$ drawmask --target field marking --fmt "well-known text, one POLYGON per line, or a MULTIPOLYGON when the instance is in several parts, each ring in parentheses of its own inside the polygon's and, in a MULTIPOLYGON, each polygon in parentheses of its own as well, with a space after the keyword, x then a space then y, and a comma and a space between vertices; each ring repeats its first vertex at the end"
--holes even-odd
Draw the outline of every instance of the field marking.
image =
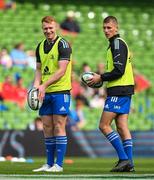
POLYGON ((131 178, 152 178, 152 179, 154 178, 154 174, 95 174, 97 175, 91 174, 67 174, 69 175, 65 174, 64 175, 62 174, 48 174, 50 175, 43 174, 45 175, 39 174, 35 175, 31 174, 27 175, 23 174, 0 174, 0 179, 8 178, 12 179, 15 178, 19 179, 17 178, 25 178, 27 179, 34 178, 32 179, 37 178, 39 179, 44 178, 58 178, 56 179, 65 178, 72 178, 70 179, 75 178, 75 179, 78 178, 128 178, 126 179, 131 178))

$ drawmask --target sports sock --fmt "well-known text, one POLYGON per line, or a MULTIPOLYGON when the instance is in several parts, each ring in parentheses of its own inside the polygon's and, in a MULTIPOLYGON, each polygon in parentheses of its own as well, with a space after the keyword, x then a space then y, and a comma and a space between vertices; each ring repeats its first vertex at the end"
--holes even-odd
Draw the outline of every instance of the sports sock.
POLYGON ((116 132, 112 131, 112 132, 106 135, 106 137, 110 142, 115 149, 118 155, 119 159, 120 160, 124 160, 128 159, 128 158, 124 150, 121 140, 119 136, 116 132))
POLYGON ((56 146, 56 144, 55 137, 49 137, 45 138, 46 151, 47 157, 47 163, 49 166, 53 166, 54 162, 54 157, 56 146))
POLYGON ((131 165, 134 166, 133 164, 133 160, 132 156, 133 156, 132 150, 133 148, 133 144, 132 139, 127 139, 123 141, 123 145, 126 155, 127 153, 128 158, 131 162, 131 165))
POLYGON ((67 137, 65 136, 56 136, 56 149, 57 157, 56 164, 57 164, 62 167, 63 165, 63 160, 66 152, 67 142, 67 137))

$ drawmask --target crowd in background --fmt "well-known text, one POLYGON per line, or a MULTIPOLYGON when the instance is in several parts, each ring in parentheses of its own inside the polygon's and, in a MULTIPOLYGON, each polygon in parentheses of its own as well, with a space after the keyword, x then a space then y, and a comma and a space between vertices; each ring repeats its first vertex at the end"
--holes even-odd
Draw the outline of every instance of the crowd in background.
POLYGON ((0 0, 0 10, 5 10, 12 9, 16 9, 16 2, 11 0, 0 0))
MULTIPOLYGON (((68 119, 68 125, 73 129, 71 130, 75 130, 85 127, 87 119, 84 113, 84 107, 95 108, 103 108, 105 96, 105 91, 103 87, 99 89, 93 89, 88 87, 80 81, 80 77, 81 73, 89 71, 93 71, 88 63, 83 63, 81 72, 77 74, 74 70, 72 76, 72 88, 71 92, 72 98, 70 112, 68 119)), ((25 47, 23 42, 18 42, 20 43, 15 44, 13 49, 9 52, 6 47, 3 47, 0 52, 0 65, 5 69, 10 69, 16 67, 23 70, 27 68, 35 69, 36 63, 35 51, 31 50, 27 51, 26 52, 25 47)), ((26 107, 26 97, 29 87, 25 87, 24 80, 21 73, 20 75, 18 72, 14 74, 14 78, 9 75, 6 76, 4 82, 1 82, 0 91, 1 100, 6 101, 10 101, 17 104, 21 110, 26 107)), ((68 11, 63 21, 59 24, 60 32, 63 36, 67 35, 74 36, 78 36, 76 35, 82 31, 79 24, 75 18, 75 13, 72 11, 68 11)), ((100 63, 98 66, 97 72, 104 71, 104 64, 100 63), (100 66, 103 68, 100 70, 100 66)))
MULTIPOLYGON (((83 63, 80 74, 78 74, 74 71, 73 70, 72 77, 72 89, 71 91, 72 99, 69 117, 68 120, 68 125, 72 127, 73 130, 83 128, 86 124, 87 120, 85 115, 84 112, 84 107, 95 108, 103 108, 105 97, 106 95, 105 90, 103 87, 99 89, 93 89, 89 87, 82 83, 80 79, 81 73, 89 71, 93 71, 93 69, 91 69, 90 65, 86 63, 83 63)), ((13 77, 11 75, 7 75, 4 80, 5 81, 1 82, 0 89, 0 94, 1 100, 5 101, 9 101, 15 103, 19 108, 23 110, 26 106, 26 98, 28 90, 30 87, 25 87, 24 79, 20 73, 16 72, 13 77)), ((6 48, 2 48, 0 52, 0 66, 1 66, 5 69, 10 69, 16 67, 22 70, 23 70, 27 68, 35 69, 36 58, 35 57, 35 52, 31 51, 25 51, 23 43, 19 43, 15 45, 15 47, 9 52, 6 48)), ((102 73, 104 70, 104 65, 103 63, 99 63, 97 67, 97 69, 93 67, 98 72, 102 73)), ((31 85, 33 79, 29 79, 30 83, 29 86, 31 85)))
MULTIPOLYGON (((84 108, 103 108, 106 96, 106 92, 104 86, 100 88, 91 88, 87 86, 82 82, 80 77, 82 73, 90 71, 94 71, 101 74, 105 71, 105 64, 100 61, 97 65, 97 67, 92 67, 87 63, 85 61, 80 69, 80 73, 77 74, 77 72, 73 70, 72 75, 72 88, 71 92, 72 98, 70 111, 68 119, 68 125, 73 129, 71 130, 76 130, 84 128, 88 124, 88 120, 84 111, 84 108)), ((13 76, 9 75, 6 76, 3 82, 0 82, 0 97, 1 101, 9 101, 15 103, 23 111, 26 107, 26 99, 28 90, 32 83, 32 79, 29 79, 30 82, 29 87, 25 87, 24 78, 20 73, 16 72, 13 76)), ((24 43, 18 43, 9 53, 5 47, 0 52, 0 65, 5 69, 10 69, 14 67, 18 67, 19 69, 23 70, 27 68, 35 69, 36 58, 35 57, 35 52, 31 51, 24 51, 24 43)), ((150 88, 151 84, 145 77, 135 70, 136 92, 141 92, 150 88)), ((38 124, 35 121, 29 126, 31 127, 35 126, 33 124, 38 124)))
POLYGON ((35 55, 35 51, 30 50, 26 51, 25 51, 24 47, 24 43, 20 42, 21 43, 17 43, 11 51, 9 53, 6 47, 3 47, 1 51, 0 52, 0 64, 5 68, 10 68, 14 66, 24 69, 25 68, 31 68, 35 69, 36 63, 35 58, 36 60, 35 55))
MULTIPOLYGON (((71 91, 72 99, 69 117, 68 120, 68 125, 74 130, 80 129, 84 127, 88 121, 84 113, 84 107, 95 108, 103 108, 106 96, 106 92, 104 87, 97 89, 91 88, 87 86, 81 82, 80 77, 82 73, 90 71, 94 71, 101 74, 105 71, 105 66, 102 60, 97 64, 97 67, 90 67, 90 64, 83 62, 80 73, 73 71, 72 76, 72 89, 71 91)), ((21 69, 32 68, 30 69, 35 69, 36 63, 35 51, 31 50, 26 51, 24 47, 24 42, 20 42, 15 44, 13 49, 9 52, 6 47, 2 47, 0 51, 0 65, 5 69, 10 69, 14 67, 17 67, 21 69)), ((4 82, 0 82, 1 83, 0 88, 0 99, 4 101, 11 101, 17 104, 20 109, 24 109, 26 105, 26 97, 29 87, 25 87, 24 83, 24 79, 20 73, 16 72, 13 77, 9 76, 10 75, 6 76, 4 82)), ((61 33, 64 36, 69 34, 75 36, 82 31, 78 23, 75 19, 75 15, 73 11, 68 11, 67 15, 63 22, 60 23, 61 33)), ((142 75, 135 70, 136 90, 138 92, 145 90, 151 87, 150 82, 142 75)), ((31 82, 32 84, 32 79, 31 82)))
MULTIPOLYGON (((106 95, 104 87, 103 87, 99 89, 93 89, 89 87, 82 83, 80 78, 81 74, 77 74, 74 70, 72 76, 72 88, 71 92, 72 98, 70 112, 68 120, 68 125, 74 130, 80 129, 84 127, 86 125, 87 121, 86 117, 84 113, 84 107, 95 108, 103 108, 105 97, 106 95)), ((13 75, 15 76, 7 75, 5 78, 3 82, 1 82, 0 89, 0 94, 1 100, 5 101, 9 101, 15 103, 22 110, 27 107, 26 106, 26 99, 28 90, 30 87, 25 87, 24 80, 24 76, 23 76, 17 72, 13 75)), ((3 48, 0 52, 0 66, 1 66, 5 69, 10 69, 16 67, 24 71, 24 69, 29 68, 35 69, 35 52, 30 51, 26 52, 24 49, 24 45, 23 43, 19 43, 9 53, 6 48, 3 48)), ((84 62, 81 68, 81 73, 89 71, 93 71, 92 70, 89 64, 85 63, 84 62)), ((104 70, 104 64, 99 62, 96 72, 103 72, 104 70)), ((29 79, 30 83, 29 86, 31 85, 33 79, 29 79)))

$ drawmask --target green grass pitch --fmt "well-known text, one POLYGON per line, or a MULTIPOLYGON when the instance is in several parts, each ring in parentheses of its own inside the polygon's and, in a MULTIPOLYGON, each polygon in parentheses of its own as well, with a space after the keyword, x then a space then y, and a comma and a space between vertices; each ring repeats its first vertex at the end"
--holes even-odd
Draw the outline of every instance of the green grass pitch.
POLYGON ((135 178, 139 179, 140 178, 154 178, 154 158, 141 158, 143 159, 137 158, 135 160, 135 168, 136 172, 130 173, 111 173, 110 170, 113 167, 116 160, 112 158, 93 158, 95 159, 88 158, 67 158, 69 157, 65 158, 64 168, 64 172, 60 173, 53 173, 41 172, 37 173, 32 172, 33 169, 38 168, 45 162, 45 158, 34 158, 34 163, 12 162, 8 161, 2 162, 0 162, 0 179, 5 179, 3 180, 12 179, 17 179, 15 180, 22 179, 47 179, 50 177, 56 179, 54 178, 69 179, 93 179, 98 178, 96 179, 107 178, 113 179, 116 178, 135 178), (66 162, 70 159, 74 162, 72 163, 68 163, 66 162))

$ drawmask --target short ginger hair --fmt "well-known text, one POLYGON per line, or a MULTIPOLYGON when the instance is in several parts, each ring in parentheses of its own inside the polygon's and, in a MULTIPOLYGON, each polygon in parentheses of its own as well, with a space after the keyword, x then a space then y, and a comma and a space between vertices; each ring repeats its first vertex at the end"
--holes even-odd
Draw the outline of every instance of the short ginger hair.
POLYGON ((43 17, 41 22, 43 23, 44 22, 48 23, 55 22, 56 22, 54 18, 55 17, 50 16, 46 16, 44 17, 43 17))

